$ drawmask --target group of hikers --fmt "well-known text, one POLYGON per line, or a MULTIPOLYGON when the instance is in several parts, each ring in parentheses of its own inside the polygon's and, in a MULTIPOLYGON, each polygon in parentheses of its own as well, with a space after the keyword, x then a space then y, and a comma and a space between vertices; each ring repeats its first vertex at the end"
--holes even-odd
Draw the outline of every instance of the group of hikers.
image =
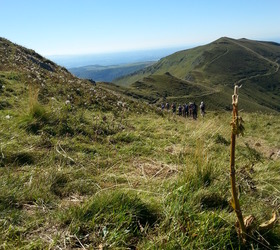
MULTIPOLYGON (((161 105, 161 109, 163 110, 167 110, 168 112, 170 109, 175 116, 176 113, 180 116, 187 117, 192 117, 193 119, 197 119, 197 106, 195 102, 191 102, 188 104, 183 104, 182 106, 180 103, 177 110, 176 103, 172 103, 171 105, 167 102, 166 104, 162 103, 161 105)), ((203 101, 202 101, 200 105, 199 104, 200 112, 201 116, 204 117, 205 115, 205 105, 203 101)))

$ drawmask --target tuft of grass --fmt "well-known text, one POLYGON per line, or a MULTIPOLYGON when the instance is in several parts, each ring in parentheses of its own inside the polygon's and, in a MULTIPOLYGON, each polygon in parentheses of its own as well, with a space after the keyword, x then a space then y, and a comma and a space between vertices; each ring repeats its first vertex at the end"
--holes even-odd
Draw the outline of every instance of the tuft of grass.
POLYGON ((259 162, 261 162, 263 159, 263 157, 260 152, 259 152, 254 148, 253 148, 247 143, 245 143, 246 148, 247 150, 245 151, 245 155, 248 160, 251 164, 252 166, 259 162))
POLYGON ((214 191, 206 190, 203 189, 201 190, 195 194, 194 199, 196 203, 200 206, 201 210, 207 209, 218 210, 227 208, 227 209, 231 210, 231 208, 229 205, 228 198, 219 193, 215 190, 214 191))
POLYGON ((45 120, 47 118, 46 116, 46 112, 43 106, 39 104, 38 100, 39 90, 39 89, 34 86, 30 85, 29 86, 29 114, 32 118, 36 118, 41 120, 45 120))
POLYGON ((5 162, 6 163, 14 164, 19 166, 30 165, 34 164, 35 160, 34 154, 31 152, 26 152, 22 151, 24 152, 20 152, 14 153, 12 154, 7 156, 5 162))
POLYGON ((134 247, 141 238, 147 233, 147 229, 153 227, 158 218, 157 211, 149 205, 145 203, 138 197, 131 193, 125 193, 118 191, 111 192, 108 192, 97 195, 81 207, 75 207, 69 210, 66 216, 63 216, 63 221, 69 227, 71 232, 77 235, 87 244, 97 247, 101 245, 106 248, 129 248, 134 247))
POLYGON ((230 142, 223 137, 222 135, 218 134, 215 136, 215 143, 222 144, 228 146, 230 145, 230 142))
POLYGON ((55 173, 52 179, 53 179, 51 184, 50 187, 50 191, 56 195, 60 197, 64 197, 69 194, 68 193, 66 189, 67 183, 69 182, 69 178, 66 174, 62 173, 55 173))
POLYGON ((38 98, 39 90, 29 85, 29 102, 28 104, 29 110, 28 114, 23 116, 21 122, 20 121, 21 127, 25 128, 28 132, 35 134, 38 134, 46 124, 50 123, 50 117, 45 107, 38 102, 38 98))

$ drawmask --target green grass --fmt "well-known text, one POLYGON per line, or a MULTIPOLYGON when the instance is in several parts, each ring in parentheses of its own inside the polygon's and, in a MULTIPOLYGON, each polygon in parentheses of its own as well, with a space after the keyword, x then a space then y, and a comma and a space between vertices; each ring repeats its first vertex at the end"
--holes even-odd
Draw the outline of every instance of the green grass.
MULTIPOLYGON (((205 118, 195 121, 173 116, 167 113, 160 115, 153 111, 145 113, 127 112, 121 121, 113 117, 111 113, 102 114, 109 118, 104 121, 100 114, 88 113, 80 109, 73 112, 68 110, 67 122, 73 129, 73 133, 60 133, 60 128, 54 123, 45 122, 38 134, 19 126, 13 121, 1 119, 1 150, 3 154, 1 172, 1 248, 51 248, 56 246, 72 248, 77 247, 93 248, 98 247, 121 249, 137 247, 143 249, 179 249, 238 248, 240 244, 234 228, 236 218, 228 203, 230 193, 228 168, 229 160, 230 113, 215 113, 209 112, 205 118), (76 118, 84 123, 83 129, 77 129, 76 118), (45 126, 51 127, 52 133, 48 135, 45 126), (92 116, 100 118, 93 121, 92 116)), ((246 137, 238 138, 237 155, 237 174, 241 191, 241 206, 245 215, 254 214, 260 222, 269 219, 272 211, 278 208, 279 186, 279 179, 276 174, 279 158, 269 159, 270 151, 278 152, 279 135, 278 116, 258 114, 243 114, 246 125, 246 137)), ((263 237, 277 247, 278 227, 263 237)), ((248 242, 257 247, 262 247, 256 232, 248 242)), ((14 113, 14 119, 22 121, 22 115, 14 113)), ((64 120, 53 113, 49 119, 64 120)), ((44 107, 51 112, 50 107, 44 107)))
MULTIPOLYGON (((36 68, 38 74, 45 80, 43 84, 38 80, 30 83, 28 76, 29 71, 20 71, 0 71, 0 78, 5 86, 0 93, 1 100, 11 104, 0 108, 0 249, 71 249, 75 248, 96 249, 270 249, 278 249, 280 237, 279 224, 267 232, 259 232, 257 226, 248 239, 247 245, 241 245, 234 227, 237 218, 230 207, 229 150, 231 112, 208 111, 205 117, 195 121, 163 112, 153 106, 134 101, 104 85, 93 86, 88 82, 73 78, 60 68, 51 74, 42 69, 36 68)), ((279 114, 251 113, 239 112, 245 122, 245 137, 237 137, 236 156, 236 171, 241 207, 244 215, 254 214, 257 225, 269 219, 273 211, 279 211, 279 145, 280 137, 279 114)), ((241 94, 239 102, 245 101, 241 94)))

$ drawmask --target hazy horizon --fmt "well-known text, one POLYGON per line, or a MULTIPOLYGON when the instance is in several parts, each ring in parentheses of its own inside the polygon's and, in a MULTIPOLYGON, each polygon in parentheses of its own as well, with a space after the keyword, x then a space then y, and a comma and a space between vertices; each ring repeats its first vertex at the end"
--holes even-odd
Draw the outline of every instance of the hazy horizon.
POLYGON ((98 53, 71 55, 57 55, 45 56, 49 59, 67 68, 81 67, 91 65, 98 65, 105 66, 125 64, 141 62, 153 61, 157 61, 161 58, 181 50, 189 49, 195 46, 188 47, 186 46, 184 47, 180 47, 166 48, 156 49, 142 50, 124 51, 114 52, 98 53))
MULTIPOLYGON (((157 61, 164 57, 176 52, 183 50, 194 48, 194 47, 206 45, 206 44, 197 44, 186 46, 163 48, 148 49, 146 50, 143 49, 141 50, 117 51, 113 52, 96 53, 80 54, 58 55, 53 55, 45 56, 49 59, 64 67, 68 68, 72 68, 81 67, 92 65, 108 66, 126 64, 142 62, 153 61, 157 61)), ((268 39, 267 42, 275 42, 280 44, 280 39, 268 39)))

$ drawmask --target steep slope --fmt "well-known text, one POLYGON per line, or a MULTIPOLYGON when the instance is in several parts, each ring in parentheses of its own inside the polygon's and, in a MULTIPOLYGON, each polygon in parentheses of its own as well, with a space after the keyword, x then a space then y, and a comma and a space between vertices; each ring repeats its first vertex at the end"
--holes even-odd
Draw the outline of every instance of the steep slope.
MULTIPOLYGON (((177 78, 188 81, 194 84, 198 84, 212 89, 208 96, 206 95, 200 96, 211 101, 210 106, 226 108, 230 101, 225 101, 228 96, 226 93, 230 91, 235 83, 243 84, 243 92, 249 104, 247 110, 280 110, 280 73, 279 69, 280 55, 280 45, 276 43, 266 42, 261 42, 244 39, 236 40, 224 37, 206 45, 187 50, 180 51, 162 59, 157 63, 145 69, 120 79, 114 83, 124 86, 129 86, 133 89, 133 83, 140 81, 145 82, 144 78, 153 75, 163 75, 167 72, 177 78)), ((192 92, 186 92, 182 91, 181 96, 188 95, 195 99, 196 94, 192 92)), ((174 98, 174 96, 162 96, 162 98, 174 98)), ((161 85, 157 83, 157 87, 160 91, 161 85)), ((137 86, 138 90, 142 86, 137 86)))
POLYGON ((30 73, 30 78, 34 76, 33 80, 37 78, 38 79, 48 72, 49 75, 55 77, 63 75, 68 78, 73 76, 64 68, 60 67, 51 61, 45 58, 38 54, 34 51, 26 48, 19 45, 14 44, 8 40, 0 37, 0 52, 1 58, 0 71, 9 71, 26 72, 30 73))
POLYGON ((35 89, 38 93, 38 101, 43 104, 52 106, 54 102, 69 102, 73 105, 77 105, 89 109, 108 110, 116 110, 122 109, 116 105, 118 101, 132 102, 119 95, 101 88, 92 85, 90 81, 80 79, 72 75, 68 70, 41 56, 34 51, 15 44, 3 38, 0 38, 0 54, 1 58, 0 67, 0 77, 1 97, 0 105, 3 109, 7 106, 12 108, 13 104, 18 105, 29 106, 28 101, 29 89, 35 89))

